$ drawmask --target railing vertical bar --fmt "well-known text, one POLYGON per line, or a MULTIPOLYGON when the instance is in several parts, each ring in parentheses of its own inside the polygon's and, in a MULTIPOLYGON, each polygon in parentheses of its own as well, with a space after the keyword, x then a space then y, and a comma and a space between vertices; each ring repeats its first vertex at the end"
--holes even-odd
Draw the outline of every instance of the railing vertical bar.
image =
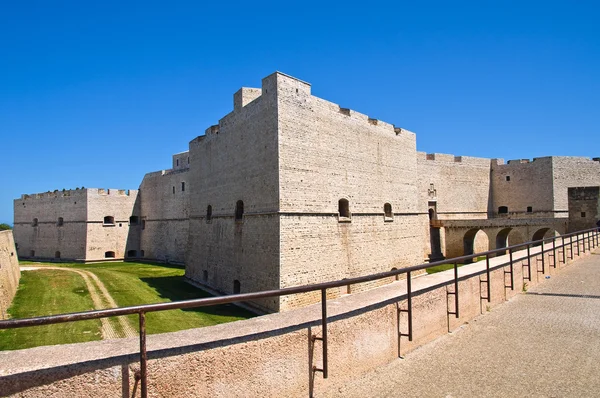
POLYGON ((573 237, 571 236, 569 237, 570 251, 570 259, 573 260, 574 258, 574 254, 573 241, 573 237))
POLYGON ((556 248, 555 239, 552 240, 553 252, 553 267, 556 268, 557 266, 557 261, 556 248))
MULTIPOLYGON (((563 264, 566 264, 566 249, 565 242, 564 238, 561 238, 561 246, 562 250, 563 264)), ((555 239, 557 239, 556 236, 555 239)))
POLYGON ((545 274, 545 264, 544 247, 544 243, 542 240, 541 245, 541 251, 542 269, 542 273, 545 274))
POLYGON ((487 301, 490 302, 491 302, 491 288, 490 269, 489 254, 486 254, 486 263, 487 289, 487 301))
POLYGON ((410 270, 407 274, 407 301, 408 309, 407 307, 408 323, 408 337, 409 341, 412 341, 413 337, 412 311, 412 290, 411 273, 410 270))
POLYGON ((459 319, 459 297, 458 270, 458 266, 457 262, 454 262, 454 278, 455 290, 454 294, 455 298, 455 317, 459 319))
POLYGON ((139 313, 139 323, 140 345, 140 366, 141 388, 140 392, 142 398, 147 398, 148 394, 147 389, 147 360, 146 337, 146 331, 145 312, 141 311, 139 313))
POLYGON ((576 244, 577 252, 577 256, 580 256, 580 247, 579 238, 579 234, 577 234, 576 237, 576 244))
POLYGON ((582 237, 582 241, 583 253, 586 253, 586 239, 585 232, 582 237))
POLYGON ((511 290, 514 290, 514 271, 513 254, 512 249, 509 249, 510 268, 510 275, 511 281, 510 279, 511 286, 511 290))
MULTIPOLYGON (((527 255, 528 273, 528 279, 531 283, 532 279, 532 274, 531 269, 532 269, 531 265, 531 261, 530 246, 531 245, 527 244, 527 255)), ((537 271, 536 274, 537 276, 537 271)))
POLYGON ((327 306, 326 289, 321 289, 322 313, 322 327, 323 345, 322 343, 323 351, 323 377, 324 379, 328 378, 328 359, 327 354, 328 350, 327 329, 327 306))

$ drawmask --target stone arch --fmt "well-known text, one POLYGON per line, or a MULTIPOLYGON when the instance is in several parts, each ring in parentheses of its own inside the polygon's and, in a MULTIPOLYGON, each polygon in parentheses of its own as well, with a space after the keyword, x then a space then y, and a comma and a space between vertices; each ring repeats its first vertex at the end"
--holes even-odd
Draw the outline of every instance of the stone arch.
MULTIPOLYGON (((536 241, 541 240, 545 238, 549 238, 555 236, 559 236, 560 234, 552 228, 546 227, 545 228, 541 228, 534 232, 531 239, 532 241, 536 241)), ((536 244, 537 247, 540 244, 536 244)))
POLYGON ((501 230, 500 230, 496 236, 496 249, 504 248, 508 246, 508 235, 509 235, 512 228, 505 228, 501 230))
POLYGON ((487 234, 483 229, 477 228, 473 228, 466 232, 463 238, 464 255, 468 255, 489 250, 489 238, 487 234))

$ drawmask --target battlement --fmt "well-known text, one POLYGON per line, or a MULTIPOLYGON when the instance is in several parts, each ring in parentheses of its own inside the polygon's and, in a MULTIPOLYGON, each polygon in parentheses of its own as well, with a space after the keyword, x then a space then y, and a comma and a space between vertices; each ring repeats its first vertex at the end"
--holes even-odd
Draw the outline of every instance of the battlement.
POLYGON ((539 157, 531 159, 515 159, 509 160, 505 163, 496 159, 492 164, 494 167, 498 167, 500 169, 520 168, 535 167, 550 167, 554 158, 549 156, 547 157, 539 157))
POLYGON ((83 187, 82 188, 68 189, 70 190, 65 189, 59 190, 49 191, 41 193, 25 194, 21 194, 20 200, 26 200, 48 198, 62 197, 79 196, 83 196, 87 195, 87 189, 83 187))
POLYGON ((436 153, 417 152, 417 160, 424 161, 433 161, 443 163, 462 163, 471 165, 475 165, 483 167, 489 167, 491 162, 495 159, 473 157, 467 156, 458 156, 450 154, 436 153))
POLYGON ((241 87, 234 95, 234 110, 238 110, 246 106, 246 105, 260 97, 262 94, 262 88, 251 88, 241 87))
POLYGON ((125 196, 131 196, 136 194, 137 190, 112 189, 95 188, 92 188, 88 189, 88 195, 100 195, 125 196))
POLYGON ((89 195, 98 195, 129 196, 137 193, 137 190, 112 189, 94 188, 86 188, 82 187, 68 190, 64 189, 31 194, 22 194, 20 198, 15 200, 32 200, 49 198, 70 197, 83 197, 89 195))

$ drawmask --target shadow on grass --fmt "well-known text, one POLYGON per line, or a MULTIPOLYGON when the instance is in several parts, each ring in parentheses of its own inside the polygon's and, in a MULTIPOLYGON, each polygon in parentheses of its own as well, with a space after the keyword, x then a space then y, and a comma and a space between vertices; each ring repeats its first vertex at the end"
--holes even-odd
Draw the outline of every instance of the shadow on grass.
MULTIPOLYGON (((185 282, 183 276, 168 276, 164 277, 152 277, 140 278, 140 280, 156 290, 161 297, 170 301, 175 301, 188 300, 200 298, 213 297, 212 295, 205 291, 190 284, 185 282)), ((211 315, 228 316, 248 318, 255 317, 256 314, 232 304, 225 304, 223 305, 211 306, 182 309, 184 311, 203 313, 211 315)))
MULTIPOLYGON (((127 259, 123 261, 124 264, 128 264, 149 265, 153 265, 162 267, 166 268, 179 269, 185 270, 185 265, 173 264, 164 263, 158 262, 144 262, 132 260, 127 260, 127 259)), ((107 263, 105 264, 109 264, 111 263, 107 263)))

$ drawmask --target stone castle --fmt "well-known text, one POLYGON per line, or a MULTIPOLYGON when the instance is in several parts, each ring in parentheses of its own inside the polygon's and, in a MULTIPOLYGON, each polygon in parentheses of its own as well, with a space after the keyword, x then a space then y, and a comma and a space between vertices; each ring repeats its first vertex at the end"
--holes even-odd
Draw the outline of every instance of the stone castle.
MULTIPOLYGON (((262 88, 243 88, 234 94, 234 110, 189 143, 189 150, 173 156, 173 169, 146 174, 138 190, 84 189, 25 195, 14 201, 14 233, 20 258, 73 261, 104 261, 108 259, 129 259, 185 263, 188 279, 222 293, 250 292, 348 278, 515 244, 594 226, 598 216, 598 187, 600 183, 600 158, 552 157, 511 161, 417 152, 414 133, 311 95, 310 84, 277 71, 262 80, 262 88)), ((254 306, 269 311, 280 311, 317 301, 318 297, 309 294, 258 301, 254 306)), ((352 286, 353 291, 371 286, 352 286)))

